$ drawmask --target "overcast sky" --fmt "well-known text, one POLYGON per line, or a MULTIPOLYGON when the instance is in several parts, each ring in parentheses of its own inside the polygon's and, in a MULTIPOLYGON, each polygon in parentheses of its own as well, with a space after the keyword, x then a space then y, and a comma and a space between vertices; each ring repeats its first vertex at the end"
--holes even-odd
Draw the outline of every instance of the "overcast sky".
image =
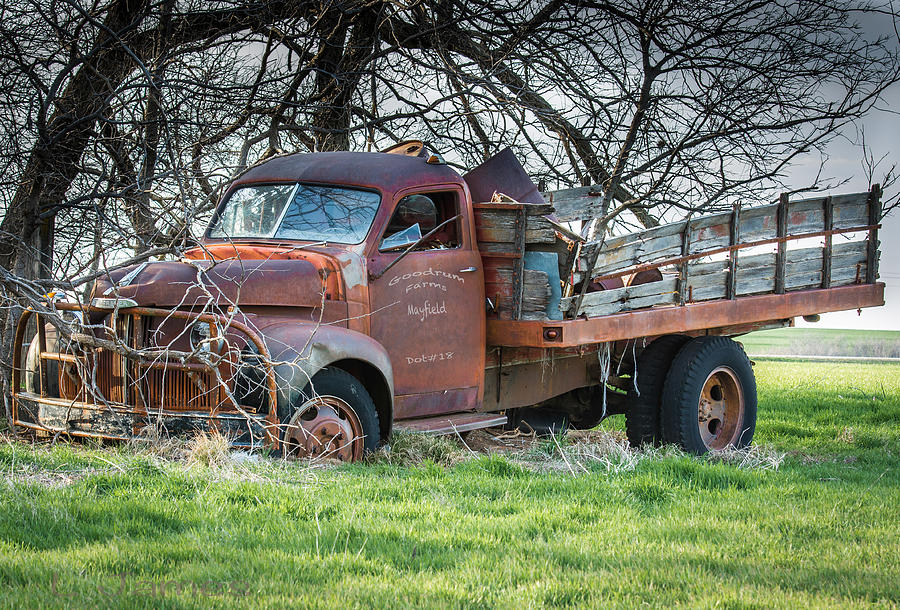
MULTIPOLYGON (((880 280, 886 284, 884 307, 864 309, 859 316, 856 311, 835 313, 823 315, 821 321, 813 326, 821 327, 900 330, 900 214, 894 213, 885 219, 879 236, 881 241, 880 280)), ((887 155, 882 164, 882 172, 894 164, 900 167, 900 85, 895 85, 879 105, 882 110, 873 111, 864 122, 866 142, 876 157, 887 155)), ((846 193, 866 191, 868 185, 861 162, 862 154, 856 134, 852 132, 845 134, 847 139, 836 141, 830 148, 824 175, 836 178, 851 178, 850 182, 837 190, 846 193)), ((817 155, 805 164, 797 166, 790 174, 789 184, 805 184, 811 182, 821 160, 817 155)), ((888 198, 896 194, 900 183, 885 193, 883 198, 888 198)), ((798 325, 804 325, 803 321, 798 319, 798 325)), ((880 179, 881 172, 875 175, 880 179)))

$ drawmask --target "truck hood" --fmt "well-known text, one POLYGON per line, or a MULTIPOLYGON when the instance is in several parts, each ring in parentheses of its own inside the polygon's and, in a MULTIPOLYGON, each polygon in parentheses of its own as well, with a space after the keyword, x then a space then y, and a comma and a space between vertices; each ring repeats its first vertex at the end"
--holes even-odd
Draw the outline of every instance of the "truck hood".
POLYGON ((137 266, 117 270, 95 283, 93 297, 117 297, 133 299, 141 306, 170 307, 190 307, 213 302, 225 308, 229 305, 256 306, 316 307, 321 304, 323 289, 328 300, 339 296, 328 292, 335 284, 328 265, 319 266, 308 260, 251 260, 237 259, 224 261, 194 260, 183 262, 157 262, 146 264, 138 271, 137 266), (138 272, 123 286, 130 272, 138 272))

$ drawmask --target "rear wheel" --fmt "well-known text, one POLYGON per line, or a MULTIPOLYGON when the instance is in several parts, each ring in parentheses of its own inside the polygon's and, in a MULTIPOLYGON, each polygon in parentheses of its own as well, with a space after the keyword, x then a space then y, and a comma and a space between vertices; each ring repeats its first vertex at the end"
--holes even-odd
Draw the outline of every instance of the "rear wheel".
POLYGON ((677 354, 667 375, 662 398, 662 430, 664 440, 677 444, 687 451, 698 455, 731 447, 746 447, 751 442, 755 429, 757 406, 756 386, 751 364, 740 345, 725 337, 698 337, 685 345, 677 354))
POLYGON ((344 370, 336 368, 326 368, 314 376, 310 384, 301 392, 292 409, 284 415, 282 437, 286 455, 299 458, 326 457, 350 462, 361 459, 365 453, 376 450, 380 440, 378 415, 372 398, 358 379, 344 370))
POLYGON ((636 367, 637 381, 637 392, 633 386, 629 391, 629 405, 626 414, 626 434, 631 446, 658 445, 661 441, 660 407, 663 388, 670 365, 677 352, 689 341, 690 337, 683 335, 666 335, 656 339, 642 351, 638 358, 636 367))

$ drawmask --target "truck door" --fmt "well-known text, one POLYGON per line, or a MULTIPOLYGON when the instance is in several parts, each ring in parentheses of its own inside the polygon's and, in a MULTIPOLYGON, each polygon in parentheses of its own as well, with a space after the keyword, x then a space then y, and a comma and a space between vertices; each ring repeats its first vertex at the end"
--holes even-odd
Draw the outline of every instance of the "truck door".
POLYGON ((476 409, 480 405, 483 388, 485 324, 483 270, 475 242, 470 209, 466 208, 464 190, 455 186, 409 189, 398 194, 387 224, 381 227, 378 239, 369 256, 369 268, 374 274, 384 270, 408 248, 410 243, 434 230, 432 234, 379 278, 370 282, 371 335, 385 346, 392 360, 395 389, 395 418, 418 417, 476 409))

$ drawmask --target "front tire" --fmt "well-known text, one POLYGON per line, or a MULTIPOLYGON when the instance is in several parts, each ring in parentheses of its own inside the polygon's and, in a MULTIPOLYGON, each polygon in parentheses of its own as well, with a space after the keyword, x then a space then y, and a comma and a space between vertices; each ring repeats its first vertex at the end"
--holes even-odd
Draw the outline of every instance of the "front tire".
POLYGON ((665 381, 662 400, 662 430, 664 441, 678 445, 686 451, 699 455, 732 447, 742 448, 750 444, 755 430, 757 407, 756 383, 751 364, 741 346, 729 338, 705 336, 690 340, 675 356, 665 381))
POLYGON ((375 451, 380 443, 379 419, 373 400, 361 382, 351 374, 339 368, 325 368, 315 375, 290 408, 282 417, 282 438, 285 456, 301 458, 313 458, 326 457, 343 461, 357 461, 367 453, 375 451))

